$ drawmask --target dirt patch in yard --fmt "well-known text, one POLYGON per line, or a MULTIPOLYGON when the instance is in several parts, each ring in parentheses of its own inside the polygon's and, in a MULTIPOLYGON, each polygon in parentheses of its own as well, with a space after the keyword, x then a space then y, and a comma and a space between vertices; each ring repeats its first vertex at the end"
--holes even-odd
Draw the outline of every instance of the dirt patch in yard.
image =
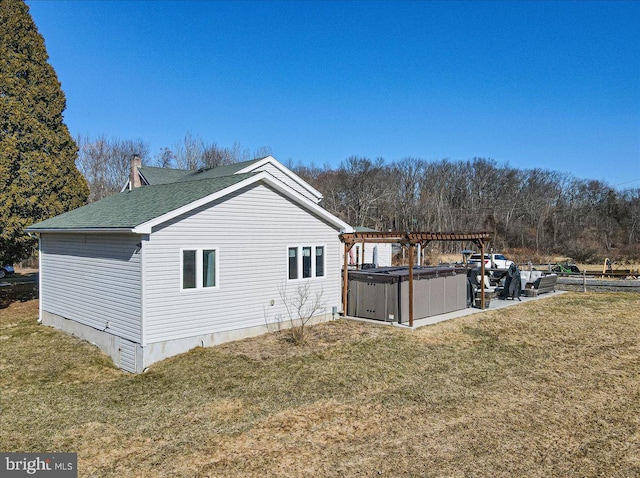
POLYGON ((5 308, 14 302, 24 302, 33 300, 38 298, 38 283, 20 283, 18 284, 12 284, 4 286, 0 286, 0 309, 5 308))

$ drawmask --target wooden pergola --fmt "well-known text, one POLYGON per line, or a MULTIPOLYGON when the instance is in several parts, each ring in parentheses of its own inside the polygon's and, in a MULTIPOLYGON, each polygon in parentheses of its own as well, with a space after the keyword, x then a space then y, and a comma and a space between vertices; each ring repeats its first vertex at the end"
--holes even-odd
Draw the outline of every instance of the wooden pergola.
MULTIPOLYGON (((414 232, 405 232, 391 231, 389 232, 356 232, 339 234, 340 240, 344 243, 343 294, 342 300, 343 314, 347 315, 348 267, 348 254, 354 245, 362 243, 362 252, 364 256, 364 243, 385 243, 400 244, 408 250, 409 271, 409 326, 413 328, 414 316, 413 291, 413 278, 414 254, 415 246, 420 245, 423 251, 428 243, 434 241, 471 241, 480 248, 481 255, 484 259, 485 245, 491 235, 485 232, 471 233, 414 232)), ((484 309, 485 305, 484 278, 485 272, 485 262, 481 259, 481 308, 484 309)))

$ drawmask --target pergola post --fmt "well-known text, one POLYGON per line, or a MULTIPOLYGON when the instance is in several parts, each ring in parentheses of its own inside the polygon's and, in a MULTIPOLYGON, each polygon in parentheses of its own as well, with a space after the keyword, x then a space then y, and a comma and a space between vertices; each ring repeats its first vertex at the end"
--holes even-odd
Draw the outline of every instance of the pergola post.
POLYGON ((343 316, 347 316, 347 295, 348 289, 348 253, 352 246, 345 242, 344 247, 343 275, 343 287, 342 296, 343 316))
POLYGON ((409 326, 413 328, 414 318, 414 303, 413 305, 414 287, 413 274, 414 262, 413 253, 414 245, 408 242, 409 254, 409 298, 408 296, 409 304, 409 326))

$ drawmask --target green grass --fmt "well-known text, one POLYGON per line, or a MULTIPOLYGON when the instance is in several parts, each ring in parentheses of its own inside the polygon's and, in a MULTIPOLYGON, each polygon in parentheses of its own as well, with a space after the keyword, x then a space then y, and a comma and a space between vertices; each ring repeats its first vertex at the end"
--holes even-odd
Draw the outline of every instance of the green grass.
POLYGON ((137 376, 118 371, 94 346, 36 323, 37 302, 15 303, 0 312, 0 449, 8 451, 78 451, 80 476, 321 476, 640 476, 640 298, 635 294, 569 294, 451 321, 413 331, 341 320, 310 327, 308 344, 294 347, 283 335, 273 334, 206 349, 200 348, 154 365, 147 373, 137 376))

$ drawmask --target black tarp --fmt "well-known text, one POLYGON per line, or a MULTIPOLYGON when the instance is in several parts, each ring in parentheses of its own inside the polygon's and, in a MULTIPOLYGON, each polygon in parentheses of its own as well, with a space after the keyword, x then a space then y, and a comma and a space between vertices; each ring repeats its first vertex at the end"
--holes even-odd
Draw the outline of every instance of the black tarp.
POLYGON ((512 263, 508 270, 506 275, 505 284, 500 295, 500 299, 516 298, 520 301, 521 289, 521 277, 519 269, 515 263, 512 263))

